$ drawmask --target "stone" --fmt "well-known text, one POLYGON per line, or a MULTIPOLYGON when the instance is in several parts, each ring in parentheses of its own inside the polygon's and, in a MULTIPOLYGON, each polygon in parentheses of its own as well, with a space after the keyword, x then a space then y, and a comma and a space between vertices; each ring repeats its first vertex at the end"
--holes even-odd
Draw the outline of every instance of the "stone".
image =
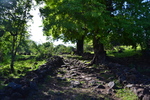
POLYGON ((136 76, 137 75, 131 74, 127 74, 126 77, 128 82, 135 84, 137 79, 136 76))
POLYGON ((112 81, 107 84, 110 89, 112 89, 115 85, 114 81, 112 81))
POLYGON ((124 87, 126 88, 130 88, 134 86, 133 84, 129 84, 124 87))
POLYGON ((82 84, 78 81, 71 81, 72 88, 73 87, 77 87, 81 85, 82 84))
POLYGON ((14 83, 15 82, 10 82, 8 85, 8 87, 11 87, 13 89, 17 89, 22 87, 22 85, 14 83))
POLYGON ((16 92, 12 94, 11 97, 11 98, 16 99, 24 97, 21 95, 23 94, 21 94, 17 92, 16 92))
POLYGON ((75 73, 72 74, 73 78, 74 77, 78 75, 75 73))
POLYGON ((112 89, 108 88, 106 91, 106 92, 108 95, 112 95, 112 89))
POLYGON ((97 84, 95 80, 91 80, 90 82, 89 80, 89 85, 92 86, 96 86, 97 84))
POLYGON ((86 77, 85 80, 88 81, 92 79, 91 77, 86 77))
POLYGON ((36 82, 32 81, 30 81, 30 88, 33 90, 38 90, 38 88, 36 82))
POLYGON ((62 100, 64 99, 60 97, 56 97, 58 98, 55 98, 55 100, 62 100))
POLYGON ((23 86, 21 89, 20 93, 24 96, 22 97, 27 97, 30 92, 30 87, 26 86, 23 86))
POLYGON ((144 100, 150 100, 150 94, 148 94, 144 95, 145 96, 141 99, 144 100))
POLYGON ((138 88, 134 90, 134 93, 137 94, 138 97, 141 98, 144 96, 144 88, 138 88))
POLYGON ((97 88, 104 89, 106 88, 102 85, 98 85, 97 88))
POLYGON ((66 81, 65 77, 57 77, 57 80, 60 81, 66 81))
POLYGON ((0 100, 4 100, 3 99, 5 95, 5 93, 0 93, 0 100))
POLYGON ((38 73, 41 74, 44 76, 47 74, 47 70, 42 70, 38 73))
POLYGON ((9 87, 5 87, 4 93, 8 95, 10 95, 15 91, 13 89, 9 87))
POLYGON ((4 95, 5 95, 4 90, 0 90, 0 97, 4 95))
POLYGON ((11 98, 7 96, 6 96, 1 100, 11 100, 11 98))
POLYGON ((103 78, 98 76, 97 79, 102 80, 103 80, 103 78))
POLYGON ((65 65, 61 65, 61 67, 66 67, 67 68, 69 66, 65 65))

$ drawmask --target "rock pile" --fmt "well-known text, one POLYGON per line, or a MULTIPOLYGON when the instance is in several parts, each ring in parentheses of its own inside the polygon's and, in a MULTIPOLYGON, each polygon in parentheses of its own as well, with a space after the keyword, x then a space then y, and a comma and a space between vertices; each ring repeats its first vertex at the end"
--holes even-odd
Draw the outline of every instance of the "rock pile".
POLYGON ((107 66, 115 75, 118 79, 120 82, 121 83, 123 84, 125 88, 128 88, 132 90, 130 91, 132 91, 138 96, 140 100, 150 100, 150 78, 141 74, 134 68, 129 68, 119 64, 113 63, 109 63, 107 66))
MULTIPOLYGON (((115 85, 114 81, 110 82, 111 79, 106 79, 103 78, 105 77, 100 75, 105 74, 102 72, 106 71, 104 67, 101 66, 97 67, 93 68, 95 67, 91 67, 89 66, 88 68, 87 64, 84 63, 79 61, 80 60, 72 59, 65 59, 65 61, 64 61, 66 65, 67 66, 63 66, 66 67, 67 71, 66 75, 62 75, 62 77, 73 79, 71 82, 71 87, 74 88, 81 88, 93 91, 94 93, 99 95, 99 93, 102 94, 106 95, 106 94, 110 96, 110 95, 114 95, 114 93, 113 89, 115 86, 115 85)), ((108 76, 109 78, 112 77, 111 75, 112 74, 108 72, 110 76, 110 77, 108 76)))
POLYGON ((37 91, 38 91, 37 83, 39 82, 43 82, 45 78, 46 75, 53 74, 55 70, 56 69, 60 67, 64 64, 62 58, 58 56, 54 56, 50 58, 49 58, 46 64, 41 65, 37 70, 31 71, 27 73, 26 74, 24 77, 16 79, 12 79, 6 80, 8 81, 4 83, 7 84, 9 84, 2 90, 0 90, 0 100, 16 100, 20 99, 25 98, 29 95, 31 95, 35 93, 37 91))
MULTIPOLYGON (((128 88, 132 91, 138 96, 140 100, 150 100, 150 77, 143 75, 136 70, 136 68, 130 68, 123 65, 117 64, 118 63, 113 63, 109 62, 111 63, 104 64, 104 68, 105 66, 107 70, 108 68, 118 79, 121 84, 123 84, 124 88, 128 88)), ((80 61, 73 59, 69 59, 66 61, 65 62, 71 63, 69 64, 75 67, 78 66, 78 68, 83 70, 83 68, 85 72, 86 64, 80 62, 80 61)), ((87 72, 93 73, 97 70, 92 71, 92 69, 88 70, 87 72)), ((109 87, 113 87, 114 86, 113 82, 109 82, 112 84, 107 84, 111 86, 109 87)))

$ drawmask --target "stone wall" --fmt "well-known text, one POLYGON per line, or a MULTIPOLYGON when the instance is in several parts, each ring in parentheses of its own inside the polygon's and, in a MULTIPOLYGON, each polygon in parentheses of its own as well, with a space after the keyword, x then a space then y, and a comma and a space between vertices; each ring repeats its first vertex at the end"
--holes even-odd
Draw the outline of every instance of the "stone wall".
POLYGON ((150 100, 150 77, 146 76, 145 76, 141 74, 134 68, 129 68, 125 66, 115 63, 108 63, 110 64, 106 65, 108 69, 109 68, 111 70, 118 79, 120 82, 121 83, 124 85, 124 88, 128 88, 132 91, 138 96, 140 100, 150 100))
POLYGON ((16 79, 12 78, 7 80, 5 83, 5 84, 9 84, 2 90, 0 90, 0 100, 15 100, 25 98, 29 95, 31 95, 35 92, 38 91, 37 83, 44 82, 44 80, 47 75, 54 74, 55 70, 60 67, 64 64, 62 58, 57 56, 54 56, 50 58, 47 61, 47 63, 40 66, 39 67, 37 70, 31 71, 27 73, 26 74, 24 77, 16 79))

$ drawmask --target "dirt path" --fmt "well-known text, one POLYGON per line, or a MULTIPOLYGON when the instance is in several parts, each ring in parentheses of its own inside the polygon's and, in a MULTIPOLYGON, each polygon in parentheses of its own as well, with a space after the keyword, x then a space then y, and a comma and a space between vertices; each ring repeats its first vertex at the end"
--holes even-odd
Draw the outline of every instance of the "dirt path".
POLYGON ((50 76, 48 76, 42 84, 39 84, 39 88, 37 92, 33 93, 33 95, 31 96, 29 96, 28 100, 120 100, 119 98, 115 97, 115 93, 114 89, 111 89, 111 86, 113 86, 113 82, 115 79, 113 74, 103 66, 96 66, 88 67, 83 63, 82 63, 77 60, 69 59, 64 61, 65 63, 65 65, 60 68, 56 71, 54 75, 50 76))

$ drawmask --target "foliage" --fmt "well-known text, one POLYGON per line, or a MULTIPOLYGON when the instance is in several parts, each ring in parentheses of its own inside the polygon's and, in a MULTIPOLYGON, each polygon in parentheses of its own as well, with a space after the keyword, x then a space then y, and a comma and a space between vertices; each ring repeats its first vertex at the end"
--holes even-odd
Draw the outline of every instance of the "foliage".
POLYGON ((53 43, 47 42, 42 44, 36 45, 35 43, 35 47, 37 47, 34 49, 37 49, 38 53, 37 54, 37 60, 40 60, 48 58, 53 55, 53 49, 54 51, 53 43))
POLYGON ((127 88, 122 89, 122 87, 122 84, 120 84, 119 80, 115 80, 116 86, 120 88, 121 88, 121 89, 115 89, 116 93, 116 95, 114 95, 122 100, 138 100, 138 97, 134 92, 127 88))
POLYGON ((2 36, 4 37, 0 37, 0 62, 9 61, 6 59, 10 58, 10 46, 11 48, 10 35, 9 34, 5 34, 5 35, 2 36))
MULTIPOLYGON (((1 0, 0 3, 0 20, 1 24, 0 31, 1 29, 4 33, 4 34, 0 36, 6 35, 5 34, 9 36, 8 41, 6 41, 11 43, 11 48, 8 50, 12 51, 10 52, 11 56, 11 63, 10 65, 12 73, 14 70, 14 63, 17 50, 22 40, 24 40, 27 32, 26 33, 27 27, 27 23, 32 17, 29 12, 31 8, 32 2, 32 0, 23 0, 25 1, 19 0, 9 0, 11 1, 5 0, 1 0)), ((4 42, 6 42, 5 40, 4 42)))
POLYGON ((95 21, 100 22, 97 24, 101 25, 100 21, 97 20, 100 20, 101 14, 104 10, 105 8, 100 2, 96 1, 92 2, 82 1, 78 0, 74 1, 62 0, 64 1, 58 0, 57 2, 49 1, 51 2, 46 2, 47 5, 42 9, 41 10, 41 14, 43 15, 44 19, 43 24, 44 22, 44 31, 48 36, 50 33, 53 37, 58 38, 62 37, 64 39, 68 39, 72 41, 73 40, 79 38, 83 35, 88 34, 83 31, 89 28, 94 28, 93 24, 95 24, 94 20, 95 21), (91 3, 91 6, 89 6, 87 5, 91 3), (83 6, 81 5, 77 5, 79 4, 83 4, 83 6), (95 8, 94 9, 92 5, 94 5, 95 8))
MULTIPOLYGON (((122 0, 122 3, 124 6, 122 10, 118 12, 117 11, 113 12, 115 13, 116 20, 117 18, 118 23, 117 23, 111 28, 115 28, 117 29, 112 32, 117 34, 112 35, 110 38, 114 43, 112 44, 127 45, 131 45, 135 47, 139 44, 140 44, 142 48, 146 48, 145 47, 147 43, 147 39, 149 39, 149 29, 145 28, 150 26, 149 22, 145 20, 149 20, 146 18, 150 16, 149 9, 150 9, 149 7, 150 5, 149 0, 142 1, 136 0, 131 0, 133 1, 128 0, 124 2, 122 0)), ((119 0, 115 0, 118 1, 119 4, 119 0)), ((120 5, 116 5, 116 7, 118 6, 120 5)))
POLYGON ((89 41, 85 40, 84 45, 84 51, 87 52, 93 52, 93 46, 91 45, 93 45, 92 42, 93 41, 89 41))
POLYGON ((119 91, 118 89, 116 96, 122 99, 123 100, 138 100, 138 98, 131 90, 127 89, 120 89, 119 91))
POLYGON ((47 59, 49 57, 54 54, 54 47, 52 42, 48 42, 40 44, 38 44, 35 42, 31 40, 26 40, 21 46, 20 44, 20 48, 18 54, 19 55, 29 55, 30 57, 35 56, 36 59, 39 60, 47 59))
POLYGON ((15 67, 14 65, 15 72, 11 74, 10 75, 9 64, 0 64, 1 68, 0 66, 0 75, 3 77, 10 78, 14 77, 12 78, 18 78, 23 76, 27 73, 26 72, 34 70, 38 68, 38 66, 43 64, 47 61, 46 60, 38 61, 38 63, 35 59, 31 58, 33 59, 23 60, 19 60, 14 63, 15 67))
POLYGON ((69 54, 73 52, 74 48, 70 46, 68 47, 64 45, 60 45, 62 44, 58 45, 54 48, 55 52, 55 54, 59 54, 68 53, 66 54, 70 53, 69 54))
POLYGON ((107 55, 109 56, 118 57, 122 58, 120 57, 129 57, 135 55, 141 55, 141 49, 138 45, 138 48, 136 50, 131 47, 133 46, 117 46, 113 49, 115 50, 107 50, 107 55), (121 47, 121 51, 120 49, 121 47))
POLYGON ((94 0, 96 1, 84 0, 59 0, 55 1, 51 0, 52 1, 42 0, 36 0, 39 1, 45 1, 46 5, 45 7, 41 9, 41 13, 43 17, 44 30, 45 34, 50 35, 51 35, 57 39, 58 38, 62 38, 65 40, 69 40, 73 41, 75 39, 84 35, 84 36, 88 38, 93 39, 93 37, 100 38, 99 42, 100 42, 107 46, 112 46, 110 45, 113 41, 113 45, 118 44, 118 43, 124 45, 132 45, 135 47, 138 43, 142 46, 146 46, 146 42, 149 37, 149 31, 148 27, 150 26, 149 22, 147 21, 149 17, 149 5, 150 3, 147 1, 128 0, 124 1, 120 0, 108 0, 110 1, 104 0, 94 0))

